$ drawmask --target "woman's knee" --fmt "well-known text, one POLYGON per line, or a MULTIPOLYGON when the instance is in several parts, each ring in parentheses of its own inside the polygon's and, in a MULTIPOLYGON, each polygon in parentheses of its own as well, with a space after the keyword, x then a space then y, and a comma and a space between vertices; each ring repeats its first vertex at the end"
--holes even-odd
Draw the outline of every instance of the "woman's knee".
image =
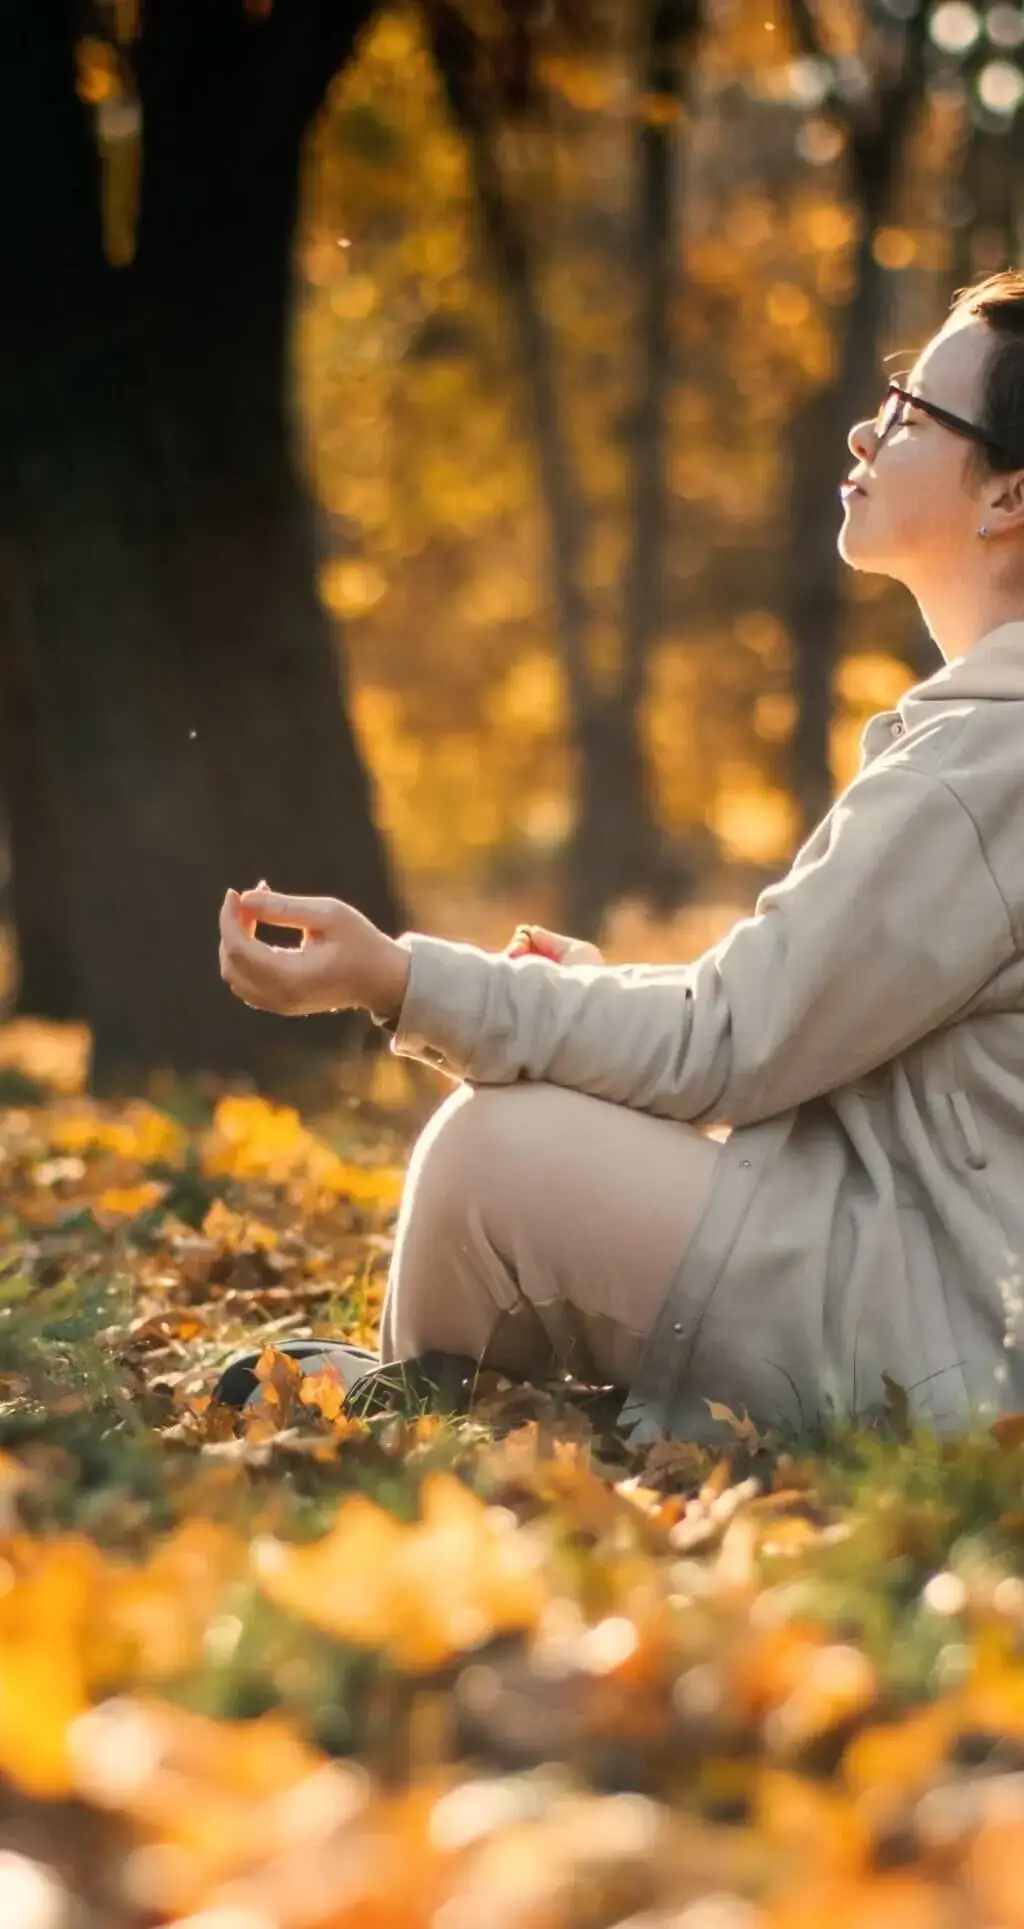
POLYGON ((530 1115, 536 1113, 535 1096, 541 1088, 524 1085, 489 1087, 461 1086, 440 1105, 414 1146, 407 1177, 406 1198, 410 1207, 429 1208, 432 1215, 459 1216, 470 1203, 481 1204, 497 1179, 507 1180, 518 1149, 531 1141, 530 1115))
POLYGON ((453 1351, 478 1352, 497 1313, 517 1298, 498 1255, 492 1251, 486 1228, 489 1212, 511 1160, 508 1101, 512 1088, 472 1088, 465 1085, 449 1096, 433 1115, 412 1149, 382 1325, 382 1352, 387 1359, 431 1346, 453 1351))
POLYGON ((551 1088, 525 1084, 497 1087, 461 1087, 438 1108, 413 1148, 398 1227, 391 1286, 417 1298, 435 1289, 433 1283, 450 1271, 486 1273, 492 1298, 505 1307, 517 1297, 507 1278, 509 1228, 517 1223, 530 1196, 533 1161, 554 1155, 553 1145, 546 1151, 544 1092, 551 1096, 551 1088))

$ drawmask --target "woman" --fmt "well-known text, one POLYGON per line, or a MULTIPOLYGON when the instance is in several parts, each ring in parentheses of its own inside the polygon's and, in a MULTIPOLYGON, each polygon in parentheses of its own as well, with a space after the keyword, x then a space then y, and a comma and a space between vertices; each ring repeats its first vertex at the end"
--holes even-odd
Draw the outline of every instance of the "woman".
POLYGON ((382 1357, 387 1361, 439 1348, 524 1374, 558 1365, 629 1389, 622 1417, 639 1439, 704 1430, 711 1399, 778 1423, 872 1409, 889 1375, 909 1389, 914 1412, 941 1428, 1024 1400, 1019 1324, 1024 1290, 1024 274, 1008 273, 968 290, 875 419, 854 427, 839 546, 848 565, 898 579, 916 599, 946 665, 865 730, 862 769, 778 883, 720 944, 687 966, 611 968, 588 959, 498 955, 416 934, 392 941, 347 904, 229 891, 221 915, 221 973, 247 1004, 290 1015, 361 1006, 394 1029, 394 1051, 423 1059, 466 1083, 441 1106, 413 1152, 384 1315, 382 1357), (301 950, 271 948, 255 938, 256 921, 303 930, 301 950))

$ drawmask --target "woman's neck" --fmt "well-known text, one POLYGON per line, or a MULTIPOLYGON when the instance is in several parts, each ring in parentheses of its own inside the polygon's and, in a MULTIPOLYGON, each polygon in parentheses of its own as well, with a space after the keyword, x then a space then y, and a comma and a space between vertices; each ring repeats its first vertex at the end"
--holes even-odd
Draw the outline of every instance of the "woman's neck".
POLYGON ((969 580, 945 583, 940 587, 930 583, 926 592, 913 591, 927 629, 945 661, 949 662, 967 655, 987 636, 1007 623, 1024 620, 1024 584, 1017 580, 1010 582, 974 576, 969 580))

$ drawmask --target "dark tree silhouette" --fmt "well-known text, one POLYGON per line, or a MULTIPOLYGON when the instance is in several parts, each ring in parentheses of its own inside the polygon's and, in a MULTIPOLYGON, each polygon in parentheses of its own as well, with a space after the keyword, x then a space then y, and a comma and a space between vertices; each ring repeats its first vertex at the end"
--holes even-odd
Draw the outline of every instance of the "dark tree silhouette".
MULTIPOLYGON (((262 18, 238 0, 148 0, 134 57, 145 139, 138 249, 131 266, 111 267, 102 248, 100 165, 87 112, 75 94, 74 48, 81 21, 70 0, 3 0, 0 178, 6 183, 0 323, 0 455, 4 528, 0 630, 3 773, 14 860, 22 1008, 87 1017, 95 1032, 95 1081, 110 1085, 142 1064, 261 1071, 295 1040, 295 1027, 254 1015, 230 998, 217 977, 215 917, 225 887, 267 876, 281 887, 344 894, 391 930, 399 915, 365 775, 346 716, 333 627, 316 599, 312 521, 286 405, 292 251, 303 138, 332 78, 349 57, 372 7, 339 0, 281 0, 262 18)), ((303 1045, 339 1040, 339 1021, 306 1021, 303 1045)))

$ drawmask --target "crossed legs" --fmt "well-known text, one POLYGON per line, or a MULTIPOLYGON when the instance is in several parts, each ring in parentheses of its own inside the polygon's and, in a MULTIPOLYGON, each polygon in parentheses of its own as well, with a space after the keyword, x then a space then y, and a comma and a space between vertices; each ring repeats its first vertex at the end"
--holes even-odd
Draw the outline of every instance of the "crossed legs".
POLYGON ((416 1143, 409 1169, 382 1322, 381 1357, 386 1363, 434 1349, 466 1355, 520 1377, 565 1369, 588 1381, 628 1386, 635 1374, 644 1344, 702 1211, 722 1148, 693 1128, 548 1084, 522 1083, 498 1087, 461 1086, 443 1102, 416 1143))

